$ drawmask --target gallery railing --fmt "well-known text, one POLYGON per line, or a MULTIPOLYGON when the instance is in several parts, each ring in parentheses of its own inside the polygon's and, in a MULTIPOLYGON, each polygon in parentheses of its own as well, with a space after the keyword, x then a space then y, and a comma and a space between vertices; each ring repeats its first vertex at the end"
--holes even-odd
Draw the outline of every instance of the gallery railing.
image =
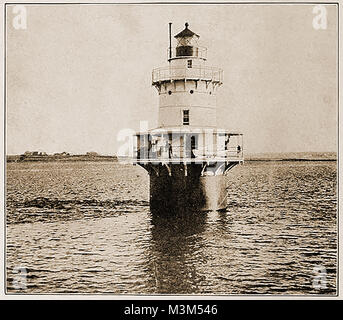
POLYGON ((223 79, 223 70, 215 67, 199 66, 193 66, 192 68, 180 67, 165 67, 154 69, 152 73, 152 85, 160 82, 178 80, 183 79, 188 80, 186 79, 193 80, 204 80, 222 83, 223 79))

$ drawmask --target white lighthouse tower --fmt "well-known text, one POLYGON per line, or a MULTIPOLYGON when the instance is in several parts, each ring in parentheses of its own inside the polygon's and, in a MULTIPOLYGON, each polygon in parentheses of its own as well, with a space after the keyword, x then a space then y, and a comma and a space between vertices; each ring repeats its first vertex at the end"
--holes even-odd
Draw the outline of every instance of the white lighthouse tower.
MULTIPOLYGON (((155 69, 152 73, 152 84, 157 90, 159 97, 158 128, 136 134, 134 141, 134 157, 133 162, 145 168, 150 176, 150 206, 152 211, 165 212, 178 212, 186 210, 198 211, 225 210, 227 206, 227 196, 230 190, 226 180, 226 173, 236 165, 243 162, 243 139, 242 134, 217 128, 217 105, 216 101, 217 91, 223 82, 223 70, 206 65, 206 48, 199 46, 199 35, 191 31, 186 22, 185 29, 176 35, 176 47, 172 47, 170 38, 168 53, 169 66, 155 69)), ((171 35, 171 22, 168 29, 171 35)))

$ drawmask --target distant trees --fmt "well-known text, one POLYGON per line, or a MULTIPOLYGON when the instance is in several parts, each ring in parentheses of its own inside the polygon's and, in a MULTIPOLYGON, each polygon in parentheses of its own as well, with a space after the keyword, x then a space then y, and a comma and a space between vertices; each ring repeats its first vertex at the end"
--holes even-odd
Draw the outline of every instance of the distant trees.
POLYGON ((70 156, 70 153, 66 152, 61 152, 63 153, 55 153, 52 155, 57 156, 70 156))
POLYGON ((87 152, 86 155, 91 157, 95 157, 100 155, 96 152, 87 152))
POLYGON ((31 151, 33 152, 29 151, 27 151, 21 156, 47 156, 47 153, 45 152, 31 151))
POLYGON ((20 155, 7 155, 7 162, 30 161, 114 161, 118 160, 117 156, 113 155, 102 155, 98 153, 93 151, 87 152, 84 154, 72 155, 68 152, 64 152, 49 154, 45 152, 33 151, 27 151, 20 155))
MULTIPOLYGON (((31 156, 70 156, 70 153, 68 152, 53 153, 54 154, 49 155, 45 152, 31 151, 26 151, 25 153, 20 156, 22 156, 26 157, 31 156)), ((100 156, 97 152, 91 151, 92 152, 88 152, 84 155, 91 157, 95 157, 100 156)))

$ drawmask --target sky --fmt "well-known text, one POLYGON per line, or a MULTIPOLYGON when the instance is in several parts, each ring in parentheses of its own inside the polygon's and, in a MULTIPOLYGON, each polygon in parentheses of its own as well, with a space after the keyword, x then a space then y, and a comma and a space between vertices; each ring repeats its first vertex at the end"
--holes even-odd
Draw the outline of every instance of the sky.
POLYGON ((313 5, 142 5, 26 5, 27 29, 15 29, 12 22, 16 14, 12 12, 14 6, 7 6, 6 97, 6 122, 7 154, 20 154, 26 151, 43 151, 50 153, 66 151, 75 154, 93 151, 109 155, 116 154, 123 142, 118 141, 118 134, 124 129, 139 130, 140 121, 148 121, 149 128, 157 127, 158 103, 158 93, 151 85, 151 72, 153 68, 167 66, 168 23, 172 21, 173 35, 183 30, 185 21, 189 23, 189 28, 200 36, 201 45, 207 47, 208 65, 222 68, 224 72, 224 83, 218 91, 218 126, 230 130, 243 132, 244 136, 244 152, 249 153, 272 152, 328 152, 337 150, 337 112, 338 108, 337 59, 337 6, 327 4, 327 28, 316 30, 313 26, 313 5))

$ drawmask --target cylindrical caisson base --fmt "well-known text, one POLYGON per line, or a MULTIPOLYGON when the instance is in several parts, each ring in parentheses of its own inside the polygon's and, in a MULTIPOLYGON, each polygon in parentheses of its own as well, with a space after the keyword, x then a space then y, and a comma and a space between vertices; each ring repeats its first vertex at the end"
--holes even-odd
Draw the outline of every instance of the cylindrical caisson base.
POLYGON ((196 167, 189 167, 186 175, 182 166, 178 167, 173 167, 171 176, 163 172, 158 175, 154 173, 150 174, 150 203, 151 211, 162 213, 189 211, 202 211, 225 210, 227 206, 227 200, 226 179, 225 175, 201 176, 201 171, 196 167))

